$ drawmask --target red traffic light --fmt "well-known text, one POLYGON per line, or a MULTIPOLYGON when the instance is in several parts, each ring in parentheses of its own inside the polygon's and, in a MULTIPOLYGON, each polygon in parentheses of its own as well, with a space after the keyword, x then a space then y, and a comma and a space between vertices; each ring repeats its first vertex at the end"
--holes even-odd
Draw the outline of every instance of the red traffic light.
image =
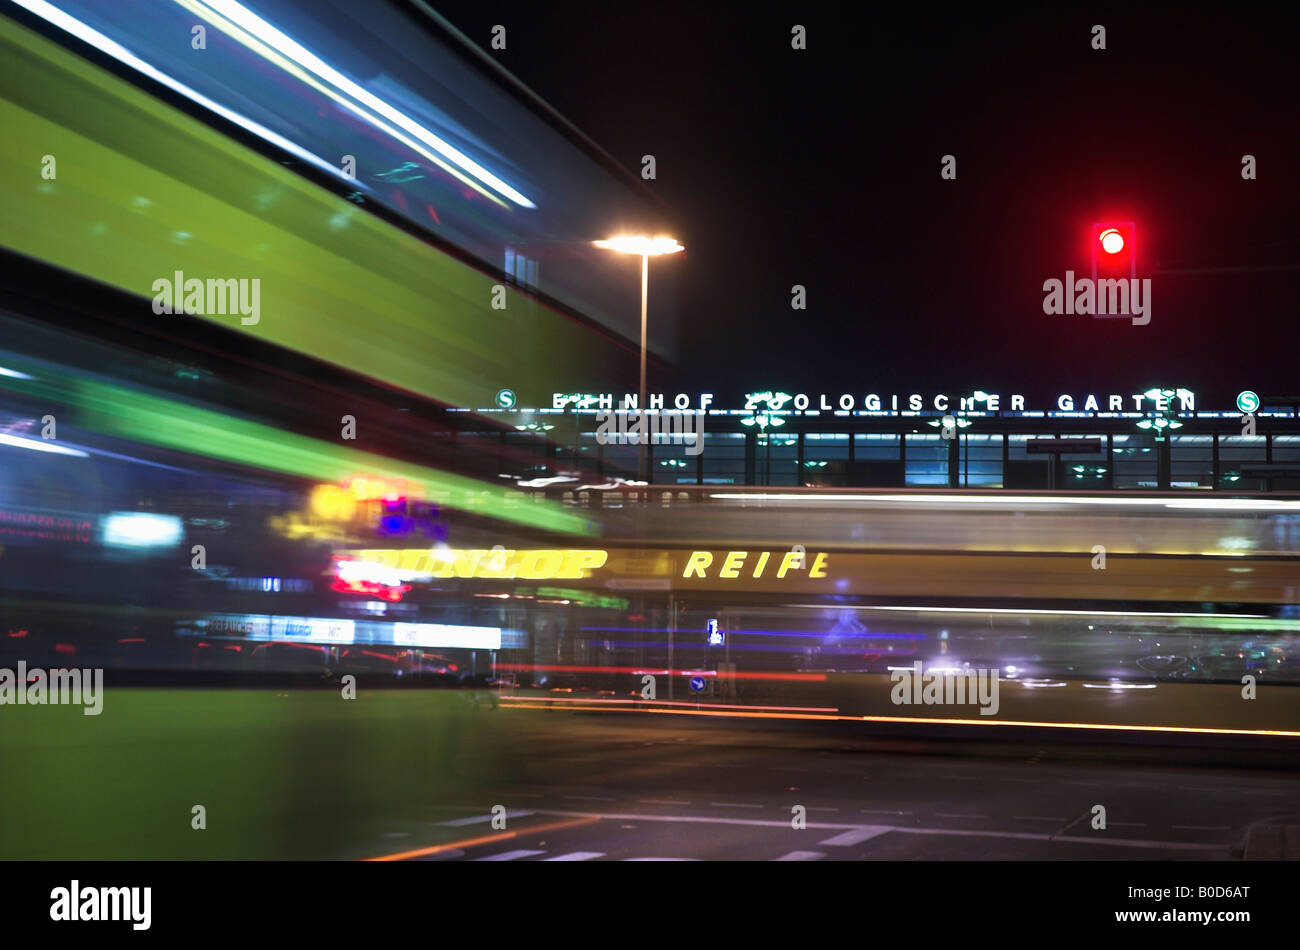
POLYGON ((1098 278, 1137 278, 1137 256, 1136 223, 1130 220, 1093 221, 1089 233, 1089 241, 1092 276, 1094 280, 1098 278))

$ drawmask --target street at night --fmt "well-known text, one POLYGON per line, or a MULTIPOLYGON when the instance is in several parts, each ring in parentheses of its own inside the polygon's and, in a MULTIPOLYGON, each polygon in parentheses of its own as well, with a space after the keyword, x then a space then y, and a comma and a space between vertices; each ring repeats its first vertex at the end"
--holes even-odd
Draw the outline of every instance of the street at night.
POLYGON ((1044 741, 1038 743, 883 741, 841 731, 797 731, 675 722, 605 723, 570 714, 555 721, 505 722, 473 755, 509 765, 510 779, 477 791, 479 804, 446 809, 451 818, 430 822, 395 821, 374 857, 396 860, 1087 860, 1129 858, 1152 860, 1241 860, 1285 857, 1258 828, 1278 812, 1296 808, 1296 789, 1286 768, 1246 770, 1206 765, 1204 752, 1152 761, 1151 752, 1105 752, 1044 741), (1103 798, 1112 817, 1104 834, 1090 831, 1091 808, 1103 798), (507 831, 493 834, 488 803, 506 806, 507 831), (790 817, 799 806, 805 810, 806 826, 792 829, 790 817))
POLYGON ((781 920, 802 931, 868 913, 874 936, 903 939, 976 919, 1013 935, 1256 938, 1291 921, 1285 862, 1300 859, 1300 164, 1294 16, 1223 8, 633 5, 464 0, 0 0, 0 623, 0 858, 19 883, 0 898, 5 923, 47 932, 393 940, 459 931, 501 939, 775 942, 781 920), (820 866, 866 862, 865 884, 820 866))

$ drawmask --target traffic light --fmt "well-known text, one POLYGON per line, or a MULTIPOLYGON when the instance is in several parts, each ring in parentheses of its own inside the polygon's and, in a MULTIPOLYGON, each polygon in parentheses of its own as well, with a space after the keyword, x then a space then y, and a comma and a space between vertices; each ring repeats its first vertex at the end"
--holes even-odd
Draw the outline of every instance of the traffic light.
POLYGON ((1137 255, 1136 224, 1131 221, 1105 221, 1092 223, 1089 237, 1092 267, 1092 279, 1122 279, 1131 280, 1137 278, 1137 255))

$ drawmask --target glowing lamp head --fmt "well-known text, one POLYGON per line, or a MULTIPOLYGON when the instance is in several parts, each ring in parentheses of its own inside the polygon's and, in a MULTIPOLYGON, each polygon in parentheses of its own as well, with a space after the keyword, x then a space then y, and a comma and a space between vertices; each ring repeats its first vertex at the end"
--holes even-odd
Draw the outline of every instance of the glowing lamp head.
POLYGON ((1123 235, 1118 229, 1113 228, 1109 228, 1101 232, 1099 237, 1103 250, 1109 254, 1116 254, 1123 250, 1125 243, 1123 235))
POLYGON ((597 247, 622 253, 646 256, 655 256, 674 253, 684 250, 683 246, 673 238, 664 236, 653 237, 645 236, 628 236, 624 235, 593 242, 597 247))

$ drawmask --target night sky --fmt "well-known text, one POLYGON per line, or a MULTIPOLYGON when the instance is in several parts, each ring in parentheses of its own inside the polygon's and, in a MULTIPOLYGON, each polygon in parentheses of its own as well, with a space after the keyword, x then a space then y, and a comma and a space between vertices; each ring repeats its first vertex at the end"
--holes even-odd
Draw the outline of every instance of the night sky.
POLYGON ((1297 315, 1300 298, 1300 35, 1292 21, 1242 13, 1136 12, 1097 6, 1071 11, 950 11, 924 6, 890 14, 873 5, 789 6, 787 12, 724 11, 701 4, 651 4, 644 9, 474 1, 438 4, 440 12, 486 49, 494 23, 508 27, 508 49, 490 54, 634 172, 645 152, 657 156, 658 180, 649 184, 670 206, 687 252, 671 263, 681 275, 680 388, 730 394, 774 386, 793 392, 1024 392, 1037 402, 1057 393, 1136 393, 1157 384, 1195 389, 1199 408, 1229 408, 1237 390, 1299 395, 1297 315), (1088 225, 1103 218, 1133 219, 1138 225, 1138 276, 1153 279, 1150 325, 1042 313, 1043 281, 1089 270, 1088 225), (808 310, 790 310, 790 286, 807 286, 808 310), (808 27, 808 50, 791 50, 790 27, 808 27), (956 155, 957 181, 940 180, 940 158, 956 155), (1241 159, 1255 154, 1259 179, 1242 181, 1241 159), (1091 49, 1092 24, 1105 25, 1107 49, 1091 49))

